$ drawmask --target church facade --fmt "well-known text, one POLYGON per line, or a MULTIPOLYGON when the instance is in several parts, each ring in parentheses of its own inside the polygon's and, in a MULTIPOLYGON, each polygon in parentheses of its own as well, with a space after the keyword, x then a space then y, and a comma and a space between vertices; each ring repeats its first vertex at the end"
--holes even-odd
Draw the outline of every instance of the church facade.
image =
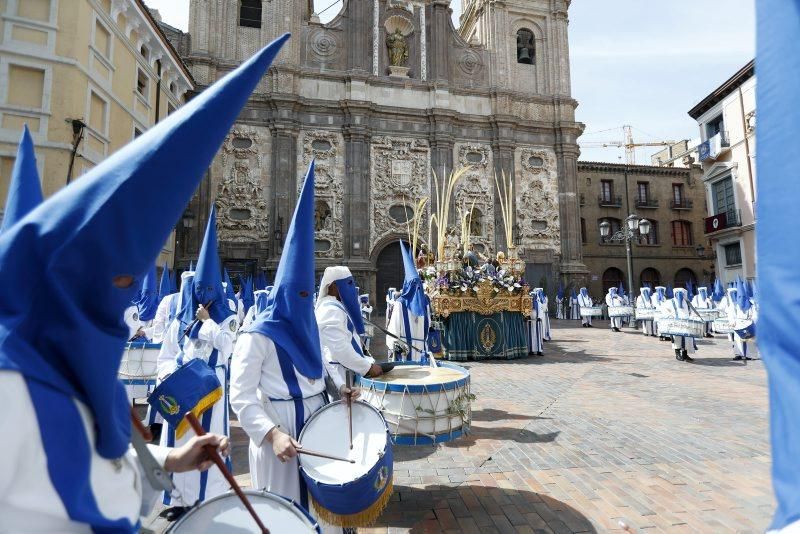
MULTIPOLYGON (((467 165, 469 169, 454 189, 452 212, 471 209, 470 240, 487 254, 506 249, 495 175, 513 176, 516 219, 514 239, 531 283, 580 280, 587 274, 581 258, 580 221, 577 187, 577 139, 584 127, 573 118, 577 102, 571 98, 567 31, 569 0, 466 0, 458 31, 451 21, 450 0, 344 0, 341 12, 326 25, 317 21, 311 0, 192 0, 188 35, 168 32, 201 88, 214 82, 286 30, 293 35, 242 113, 178 227, 176 267, 184 269, 197 254, 211 202, 217 205, 221 259, 232 274, 263 269, 273 275, 301 182, 310 161, 316 161, 316 249, 318 270, 335 263, 348 265, 362 288, 379 304, 387 288, 403 283, 398 240, 407 238, 407 223, 421 197, 435 198, 434 174, 440 178, 467 165)), ((421 240, 429 240, 430 201, 421 223, 421 240)))

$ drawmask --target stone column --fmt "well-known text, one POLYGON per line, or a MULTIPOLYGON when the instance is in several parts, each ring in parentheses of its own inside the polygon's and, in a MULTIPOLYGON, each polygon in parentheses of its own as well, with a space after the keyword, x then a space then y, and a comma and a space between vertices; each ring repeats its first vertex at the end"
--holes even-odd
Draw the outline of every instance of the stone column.
MULTIPOLYGON (((453 122, 457 117, 453 112, 437 109, 431 117, 431 130, 429 139, 430 147, 430 162, 432 171, 436 173, 441 186, 443 180, 447 180, 454 169, 454 138, 452 134, 453 122)), ((452 205, 447 225, 457 225, 457 211, 452 205)), ((433 190, 436 186, 431 174, 431 209, 435 211, 435 194, 433 190)), ((427 233, 427 228, 423 228, 423 232, 427 233)))
POLYGON ((562 278, 566 285, 572 282, 579 284, 585 284, 588 270, 582 259, 582 253, 579 200, 578 195, 577 159, 580 153, 578 146, 573 142, 557 143, 555 147, 558 167, 558 194, 559 214, 561 229, 561 263, 560 267, 562 278))
POLYGON ((373 67, 371 55, 373 37, 369 22, 373 20, 372 13, 373 5, 367 1, 348 2, 348 15, 351 25, 346 35, 347 63, 348 70, 353 71, 367 73, 371 72, 373 67))
POLYGON ((450 0, 433 0, 431 7, 431 19, 430 23, 431 31, 431 39, 430 43, 426 43, 429 51, 428 57, 430 57, 429 74, 432 81, 447 83, 448 79, 449 61, 449 49, 448 42, 450 34, 449 25, 449 19, 450 15, 449 11, 450 0))
POLYGON ((343 210, 344 231, 343 241, 344 257, 358 263, 368 263, 370 251, 370 220, 371 176, 369 106, 365 103, 347 102, 342 103, 345 119, 342 130, 345 143, 345 173, 343 199, 343 210))
POLYGON ((426 6, 423 4, 419 6, 420 45, 420 79, 424 81, 427 80, 427 31, 426 10, 426 6))
POLYGON ((292 123, 284 121, 277 121, 272 124, 272 145, 271 174, 273 178, 273 212, 270 242, 270 260, 278 261, 282 248, 282 243, 277 242, 274 237, 274 232, 278 227, 278 223, 282 218, 282 231, 284 241, 293 214, 297 196, 298 182, 297 155, 298 132, 296 126, 292 123))

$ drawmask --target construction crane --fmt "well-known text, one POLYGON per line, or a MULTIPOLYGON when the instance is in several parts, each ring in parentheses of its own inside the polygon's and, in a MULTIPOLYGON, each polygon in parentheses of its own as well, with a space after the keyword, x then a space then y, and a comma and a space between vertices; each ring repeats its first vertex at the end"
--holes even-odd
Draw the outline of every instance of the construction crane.
POLYGON ((579 146, 587 148, 607 148, 611 147, 618 148, 625 148, 626 158, 626 163, 632 165, 636 164, 635 149, 639 147, 654 147, 671 146, 677 143, 676 141, 665 141, 645 143, 635 143, 632 134, 632 126, 628 125, 622 127, 625 137, 625 141, 589 142, 579 142, 579 146))

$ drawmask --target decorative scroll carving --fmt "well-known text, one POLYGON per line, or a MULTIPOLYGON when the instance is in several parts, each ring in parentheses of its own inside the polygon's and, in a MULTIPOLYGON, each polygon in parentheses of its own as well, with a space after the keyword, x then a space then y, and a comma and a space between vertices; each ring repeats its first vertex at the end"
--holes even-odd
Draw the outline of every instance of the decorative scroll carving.
POLYGON ((491 315, 504 311, 521 313, 526 317, 530 317, 532 306, 532 299, 529 295, 530 290, 529 286, 524 286, 520 294, 509 295, 497 294, 494 290, 494 286, 490 280, 484 280, 479 283, 474 295, 470 292, 465 296, 455 296, 444 293, 434 293, 431 299, 432 306, 435 314, 448 318, 451 313, 464 312, 473 312, 483 315, 491 315))
POLYGON ((458 66, 463 73, 469 76, 474 76, 480 73, 484 67, 480 55, 471 50, 465 50, 459 59, 458 66))
MULTIPOLYGON (((490 146, 481 144, 457 144, 454 148, 456 161, 458 167, 472 166, 471 170, 464 175, 455 187, 454 196, 454 207, 465 211, 470 209, 474 204, 474 208, 479 211, 482 217, 482 224, 478 225, 477 221, 473 220, 470 238, 471 243, 483 245, 485 251, 490 251, 494 242, 494 198, 492 193, 494 189, 493 174, 493 154, 490 146), (480 232, 473 232, 479 227, 480 232)), ((457 230, 460 233, 460 224, 457 230)))
POLYGON ((560 228, 559 213, 557 201, 558 193, 557 166, 553 149, 532 147, 517 149, 515 155, 518 172, 516 177, 518 225, 521 233, 523 249, 549 249, 557 252, 560 248, 560 228))
POLYGON ((265 240, 269 239, 270 218, 261 175, 263 157, 257 148, 264 144, 257 129, 245 126, 236 126, 229 135, 222 147, 221 156, 222 178, 217 187, 216 205, 218 213, 218 235, 220 241, 243 242, 265 240))
MULTIPOLYGON (((371 234, 370 238, 371 242, 370 251, 383 237, 393 234, 406 232, 406 225, 400 225, 390 217, 390 210, 392 206, 404 204, 412 208, 421 197, 430 197, 430 150, 426 140, 405 138, 383 137, 375 137, 371 146, 372 157, 371 180, 372 195, 370 217, 371 234)), ((426 213, 420 226, 423 239, 427 239, 428 217, 426 213)))
POLYGON ((309 50, 314 58, 320 61, 331 61, 336 59, 339 55, 341 51, 341 47, 334 33, 320 28, 311 32, 308 38, 308 42, 309 50))
POLYGON ((315 238, 318 244, 316 251, 316 257, 339 258, 343 257, 343 192, 344 158, 342 152, 343 140, 339 133, 323 130, 309 130, 301 133, 299 140, 300 148, 298 156, 298 178, 297 185, 299 193, 307 168, 311 161, 315 160, 315 238), (331 243, 329 248, 321 246, 325 242, 331 243))

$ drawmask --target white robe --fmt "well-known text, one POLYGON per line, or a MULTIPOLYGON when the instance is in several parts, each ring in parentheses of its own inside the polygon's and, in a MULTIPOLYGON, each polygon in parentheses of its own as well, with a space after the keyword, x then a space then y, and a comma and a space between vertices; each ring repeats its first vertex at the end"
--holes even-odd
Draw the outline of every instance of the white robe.
MULTIPOLYGON (((216 375, 223 387, 223 396, 211 409, 211 418, 208 432, 229 436, 227 381, 226 372, 228 360, 233 348, 237 326, 236 316, 231 315, 223 324, 218 324, 211 319, 204 321, 199 331, 197 339, 190 339, 187 335, 183 340, 183 362, 198 358, 208 363, 214 348, 218 351, 215 369, 216 375)), ((177 506, 191 506, 202 496, 206 500, 225 492, 231 488, 218 469, 211 469, 204 475, 196 471, 173 475, 173 481, 180 495, 179 499, 170 500, 165 497, 165 503, 177 506)), ((160 381, 177 368, 177 359, 181 351, 178 341, 183 332, 180 321, 175 320, 169 325, 158 359, 158 376, 160 381)), ((166 423, 162 431, 160 445, 165 446, 179 446, 185 443, 195 434, 188 430, 179 440, 174 437, 174 429, 166 423)), ((203 420, 205 414, 199 419, 203 420)))
POLYGON ((563 298, 558 298, 557 296, 557 303, 556 318, 559 319, 565 319, 564 310, 564 303, 565 299, 563 298))
MULTIPOLYGON (((69 520, 67 511, 51 481, 46 462, 47 458, 37 420, 36 412, 25 380, 20 374, 10 371, 0 371, 0 403, 3 407, 3 414, 0 418, 0 434, 3 438, 0 448, 0 531, 12 533, 56 532, 61 533, 91 533, 89 526, 69 520)), ((134 525, 141 516, 148 515, 160 494, 150 486, 132 448, 118 461, 101 458, 92 447, 90 455, 91 468, 90 487, 98 508, 108 519, 127 518, 134 525)), ((79 401, 73 399, 83 421, 88 443, 95 443, 94 421, 90 410, 79 401)), ((163 467, 170 449, 147 445, 157 462, 163 467)))
MULTIPOLYGON (((647 298, 640 294, 636 300, 636 309, 655 309, 656 307, 654 304, 652 295, 647 298)), ((655 320, 642 320, 642 331, 644 335, 655 335, 656 333, 655 320)))
MULTIPOLYGON (((664 301, 661 307, 662 316, 665 317, 681 319, 692 319, 692 313, 688 305, 688 301, 684 300, 683 305, 679 306, 675 298, 664 301)), ((672 340, 672 348, 675 350, 680 349, 685 350, 689 353, 694 353, 696 350, 696 345, 693 337, 683 336, 671 336, 672 340)))
POLYGON ((577 297, 575 298, 570 297, 569 305, 570 309, 570 320, 577 320, 581 319, 579 301, 577 297))
POLYGON ((539 303, 537 298, 535 295, 534 297, 530 320, 528 321, 529 327, 528 337, 529 349, 529 353, 536 354, 542 353, 544 349, 544 328, 542 318, 545 314, 541 308, 541 303, 539 303))
MULTIPOLYGON (((605 303, 609 308, 623 306, 625 305, 625 299, 618 295, 613 295, 610 293, 608 293, 605 298, 605 303)), ((610 328, 622 328, 623 324, 623 317, 620 316, 616 317, 610 317, 610 328)))
POLYGON ((338 382, 344 383, 346 378, 346 370, 348 369, 359 375, 365 375, 374 362, 374 358, 366 357, 355 348, 361 346, 360 336, 356 333, 344 307, 335 297, 325 296, 317 303, 315 313, 319 330, 322 355, 327 370, 330 376, 339 375, 338 382))
POLYGON ((542 321, 543 335, 543 339, 546 341, 552 341, 551 333, 551 329, 549 311, 549 299, 545 295, 544 299, 544 303, 540 303, 540 310, 539 317, 542 321))
MULTIPOLYGON (((588 296, 583 296, 582 294, 578 294, 577 299, 578 306, 578 310, 580 310, 580 307, 592 307, 593 303, 591 297, 587 295, 588 296)), ((582 324, 586 324, 591 325, 592 323, 592 316, 585 316, 581 315, 582 324)))
MULTIPOLYGON (((755 306, 751 304, 751 308, 747 311, 743 311, 738 304, 727 308, 728 319, 730 323, 734 324, 738 321, 751 320, 755 322, 757 319, 757 310, 755 306)), ((748 346, 749 340, 742 339, 736 332, 729 333, 729 339, 732 343, 733 352, 735 356, 748 357, 748 346)))
MULTIPOLYGON (((426 307, 426 316, 417 316, 409 311, 408 317, 411 341, 411 345, 410 354, 406 353, 403 358, 418 361, 422 358, 423 353, 427 353, 427 347, 426 342, 428 333, 425 327, 430 325, 430 310, 426 307)), ((390 358, 394 357, 396 345, 402 346, 406 346, 406 333, 404 321, 404 304, 399 298, 394 302, 391 318, 387 330, 402 340, 402 343, 396 339, 387 337, 387 342, 390 358)))
MULTIPOLYGON (((704 299, 698 294, 692 298, 692 305, 697 309, 714 309, 715 307, 713 300, 709 295, 704 299)), ((713 321, 705 321, 705 333, 710 334, 712 330, 713 321)))

